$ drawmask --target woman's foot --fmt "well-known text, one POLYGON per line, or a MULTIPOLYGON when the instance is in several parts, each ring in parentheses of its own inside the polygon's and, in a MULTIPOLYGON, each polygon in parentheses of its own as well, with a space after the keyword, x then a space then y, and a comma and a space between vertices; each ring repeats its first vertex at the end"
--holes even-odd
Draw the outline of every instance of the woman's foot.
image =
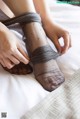
POLYGON ((43 88, 49 91, 52 91, 61 85, 64 81, 64 77, 59 68, 55 60, 54 59, 60 55, 58 54, 52 50, 47 41, 47 38, 43 29, 40 23, 36 22, 32 22, 25 25, 25 34, 27 38, 26 41, 27 47, 30 55, 31 61, 33 65, 33 69, 35 77, 39 83, 43 86, 43 88))

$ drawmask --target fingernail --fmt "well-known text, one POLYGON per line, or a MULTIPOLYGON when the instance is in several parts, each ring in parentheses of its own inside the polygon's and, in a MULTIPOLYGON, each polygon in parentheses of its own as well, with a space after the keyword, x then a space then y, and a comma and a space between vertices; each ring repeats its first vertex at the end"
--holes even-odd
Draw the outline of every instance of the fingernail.
POLYGON ((29 62, 29 60, 27 60, 23 63, 28 64, 29 62))

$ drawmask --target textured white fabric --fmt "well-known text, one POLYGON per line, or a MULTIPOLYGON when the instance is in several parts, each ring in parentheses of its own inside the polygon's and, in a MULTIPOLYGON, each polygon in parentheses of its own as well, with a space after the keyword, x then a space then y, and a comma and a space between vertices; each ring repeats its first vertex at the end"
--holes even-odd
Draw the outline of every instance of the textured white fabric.
MULTIPOLYGON (((33 74, 29 75, 22 76, 12 75, 5 71, 4 71, 2 67, 0 67, 0 117, 2 112, 7 112, 7 118, 5 119, 18 119, 29 110, 43 99, 48 93, 48 92, 44 90, 38 82, 34 79, 34 75, 33 74)), ((79 41, 80 35, 80 8, 75 6, 75 7, 71 5, 65 5, 54 4, 53 2, 49 2, 52 0, 48 0, 48 1, 50 4, 51 11, 53 16, 53 20, 63 27, 70 31, 70 35, 71 33, 73 47, 64 55, 60 57, 57 60, 57 64, 58 62, 59 66, 64 74, 66 78, 71 76, 74 72, 80 68, 80 39, 79 41)), ((18 34, 17 33, 18 37, 22 37, 18 34)))
POLYGON ((80 119, 80 70, 76 72, 71 78, 67 79, 63 85, 56 90, 51 93, 36 106, 30 110, 30 111, 26 113, 24 117, 21 118, 24 119, 80 119))

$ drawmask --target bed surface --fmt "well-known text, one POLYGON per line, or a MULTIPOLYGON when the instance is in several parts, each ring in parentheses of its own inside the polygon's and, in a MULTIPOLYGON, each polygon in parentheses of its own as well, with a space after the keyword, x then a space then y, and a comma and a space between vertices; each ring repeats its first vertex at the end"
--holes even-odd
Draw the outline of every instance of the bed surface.
MULTIPOLYGON (((7 72, 0 66, 0 115, 1 117, 1 113, 6 112, 7 114, 7 115, 6 119, 19 119, 28 111, 37 104, 46 96, 50 93, 46 91, 42 88, 42 87, 35 79, 33 74, 27 75, 22 76, 12 75, 7 72)), ((64 74, 66 79, 66 80, 74 74, 80 67, 80 7, 70 5, 62 4, 57 4, 52 1, 54 0, 48 0, 48 1, 50 5, 51 12, 53 16, 54 21, 61 26, 69 31, 71 35, 72 41, 72 48, 70 48, 68 52, 62 56, 57 59, 57 62, 60 68, 64 74)), ((65 119, 64 117, 63 119, 65 119)))
POLYGON ((65 82, 62 86, 49 94, 38 104, 25 114, 22 118, 23 119, 80 119, 80 68, 78 71, 77 70, 75 74, 65 81, 65 82))

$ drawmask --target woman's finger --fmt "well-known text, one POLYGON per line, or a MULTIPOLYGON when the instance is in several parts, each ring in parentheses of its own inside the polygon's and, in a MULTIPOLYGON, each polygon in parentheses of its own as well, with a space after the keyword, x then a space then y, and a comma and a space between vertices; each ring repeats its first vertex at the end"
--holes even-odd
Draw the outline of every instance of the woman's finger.
POLYGON ((3 67, 7 67, 6 66, 2 59, 0 59, 0 62, 3 67))
POLYGON ((19 61, 25 63, 23 64, 28 64, 29 62, 29 60, 23 56, 21 52, 20 52, 17 48, 13 54, 14 57, 15 55, 15 59, 16 57, 19 61))
POLYGON ((61 53, 61 48, 58 38, 55 38, 54 40, 54 44, 58 52, 61 53))
POLYGON ((10 58, 8 59, 12 62, 14 63, 12 64, 16 64, 16 65, 20 63, 21 62, 12 55, 8 57, 10 58))
POLYGON ((70 41, 71 43, 69 33, 67 33, 63 36, 64 44, 64 49, 63 47, 64 51, 63 49, 62 54, 66 52, 69 48, 70 46, 70 41))
POLYGON ((4 58, 3 61, 7 68, 10 69, 13 67, 14 67, 15 63, 14 65, 8 58, 4 58))
POLYGON ((23 56, 28 60, 29 60, 29 58, 27 54, 20 45, 18 45, 18 49, 23 56))
POLYGON ((71 36, 70 36, 69 40, 70 38, 69 48, 72 47, 71 36))

